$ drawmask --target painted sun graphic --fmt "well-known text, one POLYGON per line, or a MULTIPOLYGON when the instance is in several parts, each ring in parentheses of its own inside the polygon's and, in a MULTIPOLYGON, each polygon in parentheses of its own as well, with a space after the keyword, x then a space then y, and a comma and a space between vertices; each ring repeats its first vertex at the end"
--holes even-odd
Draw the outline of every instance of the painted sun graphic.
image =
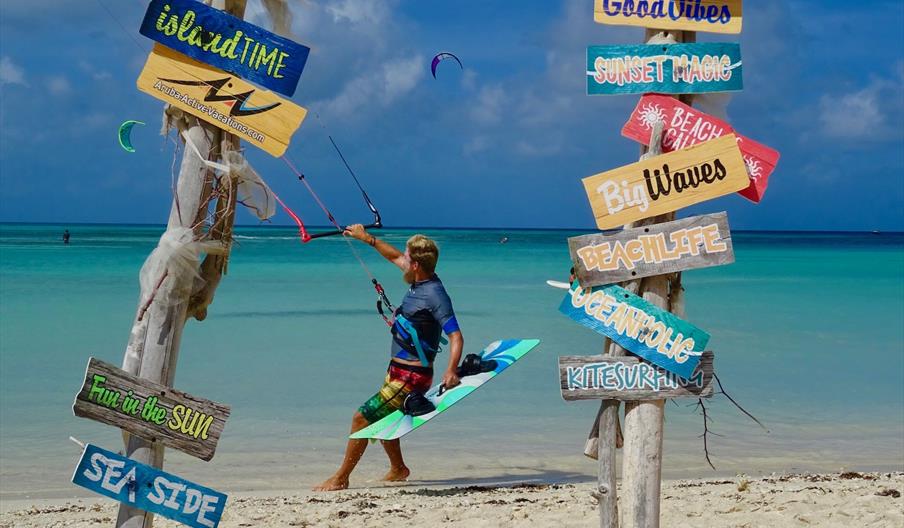
POLYGON ((759 161, 753 158, 749 157, 745 157, 744 159, 747 170, 749 175, 751 179, 755 180, 759 179, 762 175, 762 167, 759 161))
POLYGON ((647 104, 640 110, 640 119, 646 129, 652 129, 657 122, 664 122, 666 117, 664 112, 659 105, 651 104, 647 104))

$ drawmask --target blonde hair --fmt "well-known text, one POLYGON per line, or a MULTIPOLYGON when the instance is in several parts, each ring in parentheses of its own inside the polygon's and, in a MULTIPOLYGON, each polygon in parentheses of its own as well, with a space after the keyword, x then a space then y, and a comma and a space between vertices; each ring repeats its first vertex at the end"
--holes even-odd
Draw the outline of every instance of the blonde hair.
POLYGON ((435 242, 431 239, 421 234, 417 234, 408 239, 406 246, 411 260, 418 263, 423 270, 428 273, 434 273, 439 255, 439 250, 435 242))

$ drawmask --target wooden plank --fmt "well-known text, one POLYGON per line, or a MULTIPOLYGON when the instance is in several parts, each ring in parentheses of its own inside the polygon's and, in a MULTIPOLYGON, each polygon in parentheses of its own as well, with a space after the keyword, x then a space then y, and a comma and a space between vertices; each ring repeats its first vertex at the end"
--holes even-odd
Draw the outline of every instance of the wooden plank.
POLYGON ((610 235, 594 234, 568 238, 569 248, 576 275, 582 287, 587 288, 680 271, 730 264, 734 262, 732 241, 726 212, 692 217, 676 221, 636 228, 625 229, 610 235))
POLYGON ((227 499, 227 495, 149 466, 91 444, 87 444, 73 475, 72 483, 135 508, 157 514, 194 528, 215 528, 219 524, 227 499))
POLYGON ((589 46, 587 53, 587 87, 589 95, 612 95, 655 92, 673 94, 685 94, 738 91, 743 89, 743 68, 739 44, 729 43, 689 43, 685 44, 656 44, 589 46))
POLYGON ((151 0, 140 28, 141 34, 165 46, 192 58, 289 96, 293 95, 311 49, 291 40, 274 34, 218 9, 213 8, 194 0, 151 0))
POLYGON ((651 131, 655 122, 660 121, 664 124, 662 148, 665 153, 690 147, 729 134, 735 134, 745 163, 750 181, 748 187, 738 193, 757 204, 761 200, 768 186, 769 178, 775 169, 780 157, 780 152, 739 134, 726 122, 702 112, 671 97, 654 94, 647 94, 642 97, 622 130, 622 135, 645 145, 649 144, 651 131))
POLYGON ((582 179, 598 228, 603 230, 615 228, 634 221, 674 211, 698 203, 736 192, 748 186, 749 181, 744 163, 734 135, 730 134, 690 148, 658 156, 582 179))
POLYGON ((152 442, 157 442, 208 461, 214 456, 216 446, 230 412, 229 406, 190 395, 181 391, 131 375, 114 366, 90 357, 86 372, 85 379, 73 405, 73 411, 75 415, 115 426, 152 442))
POLYGON ((179 53, 157 44, 151 53, 136 83, 140 90, 203 120, 227 132, 232 133, 278 158, 284 153, 294 133, 308 113, 305 109, 268 91, 262 91, 240 78, 199 62, 179 53))
POLYGON ((637 358, 628 356, 619 358, 604 355, 590 356, 559 356, 560 385, 563 398, 568 401, 595 399, 611 399, 625 401, 657 400, 662 399, 711 397, 713 393, 713 352, 705 352, 692 376, 687 379, 645 362, 637 358))
POLYGON ((559 311, 582 325, 608 337, 630 352, 673 373, 685 378, 691 378, 710 337, 708 333, 616 285, 584 289, 576 281, 560 305, 559 311))
POLYGON ((611 25, 632 26, 670 30, 681 30, 731 34, 740 34, 742 29, 742 0, 655 0, 635 2, 630 0, 595 0, 594 19, 598 23, 611 25))

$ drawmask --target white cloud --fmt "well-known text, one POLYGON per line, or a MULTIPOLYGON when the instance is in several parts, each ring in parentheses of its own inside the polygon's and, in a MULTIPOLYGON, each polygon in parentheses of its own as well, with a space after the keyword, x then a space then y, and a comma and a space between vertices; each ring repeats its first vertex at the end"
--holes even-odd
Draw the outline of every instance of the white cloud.
POLYGON ((48 81, 48 89, 52 95, 59 96, 65 95, 71 92, 71 86, 67 78, 63 76, 53 76, 48 81))
POLYGON ((23 69, 15 64, 9 56, 3 56, 0 60, 0 86, 8 84, 19 84, 24 86, 28 86, 27 81, 26 83, 23 69))
POLYGON ((347 21, 355 25, 366 23, 381 23, 389 18, 392 3, 385 0, 340 0, 329 3, 325 8, 333 17, 334 22, 338 22, 347 21))
POLYGON ((502 115, 502 107, 506 99, 506 93, 499 85, 486 86, 481 89, 476 103, 471 110, 471 117, 476 123, 484 125, 494 124, 500 122, 502 115))
POLYGON ((837 95, 823 95, 819 100, 818 118, 825 136, 835 139, 870 141, 895 138, 901 136, 900 121, 904 114, 904 103, 900 95, 899 87, 904 80, 904 76, 899 70, 897 79, 875 77, 863 88, 849 93, 837 95))
POLYGON ((354 113, 366 105, 376 104, 385 108, 401 97, 409 93, 424 76, 424 57, 419 55, 408 58, 397 58, 387 62, 375 72, 371 72, 353 79, 347 83, 337 96, 329 100, 317 102, 313 106, 321 109, 324 113, 338 117, 346 117, 354 113))
POLYGON ((112 74, 108 71, 98 69, 93 65, 85 60, 81 60, 78 65, 81 70, 90 76, 93 80, 98 81, 107 80, 112 78, 112 74))

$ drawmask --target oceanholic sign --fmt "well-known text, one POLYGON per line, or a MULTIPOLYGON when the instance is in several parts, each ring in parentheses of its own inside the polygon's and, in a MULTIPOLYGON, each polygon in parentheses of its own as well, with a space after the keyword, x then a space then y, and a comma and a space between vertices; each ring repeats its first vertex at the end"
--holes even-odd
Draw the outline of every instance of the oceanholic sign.
POLYGON ((594 18, 596 22, 604 24, 634 26, 672 30, 680 30, 734 34, 739 34, 742 29, 742 0, 595 0, 594 18))

